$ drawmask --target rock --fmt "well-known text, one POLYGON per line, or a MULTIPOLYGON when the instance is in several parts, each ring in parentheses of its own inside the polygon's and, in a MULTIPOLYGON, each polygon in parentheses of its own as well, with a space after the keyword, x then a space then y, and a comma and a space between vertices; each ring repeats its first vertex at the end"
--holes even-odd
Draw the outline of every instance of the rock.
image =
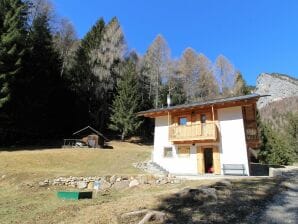
MULTIPOLYGON (((258 109, 260 109, 267 106, 267 105, 276 101, 279 101, 284 99, 290 97, 298 96, 298 80, 294 78, 285 75, 277 74, 271 74, 263 73, 258 76, 256 83, 256 88, 255 92, 258 94, 263 95, 269 94, 270 96, 260 98, 257 103, 258 109)), ((296 105, 294 105, 289 105, 289 107, 292 107, 296 105)), ((282 108, 285 109, 289 109, 287 108, 282 108)))
POLYGON ((112 187, 117 190, 119 190, 124 189, 129 187, 130 181, 128 180, 125 180, 121 181, 115 182, 113 186, 112 187))
POLYGON ((134 179, 131 181, 130 180, 129 187, 134 187, 139 185, 140 184, 138 180, 134 179))
POLYGON ((110 183, 113 184, 116 182, 117 177, 118 176, 114 175, 110 177, 110 183))
POLYGON ((136 178, 140 184, 148 184, 149 182, 148 181, 148 177, 145 175, 140 175, 136 178))
POLYGON ((119 176, 116 180, 116 182, 120 182, 122 178, 120 177, 119 176))
POLYGON ((166 179, 161 179, 159 183, 160 184, 166 184, 170 182, 166 179))
POLYGON ((181 180, 180 179, 176 179, 176 178, 172 180, 174 184, 180 184, 181 182, 181 180))
POLYGON ((48 182, 42 181, 40 182, 39 183, 39 187, 46 187, 50 184, 48 182))
POLYGON ((232 187, 232 183, 230 181, 226 180, 221 180, 215 183, 215 187, 225 187, 229 188, 232 187))
POLYGON ((110 188, 111 187, 111 183, 108 182, 104 180, 101 180, 100 183, 100 190, 105 190, 110 188))
POLYGON ((87 189, 93 190, 94 186, 94 182, 92 181, 93 182, 89 182, 87 186, 87 189))
POLYGON ((197 200, 206 202, 209 201, 216 201, 218 197, 217 198, 216 189, 214 188, 202 188, 195 194, 194 199, 197 200))
POLYGON ((77 188, 82 189, 86 188, 87 186, 87 182, 85 181, 79 181, 77 184, 77 188))
POLYGON ((2 175, 1 177, 3 180, 6 176, 7 175, 2 175))

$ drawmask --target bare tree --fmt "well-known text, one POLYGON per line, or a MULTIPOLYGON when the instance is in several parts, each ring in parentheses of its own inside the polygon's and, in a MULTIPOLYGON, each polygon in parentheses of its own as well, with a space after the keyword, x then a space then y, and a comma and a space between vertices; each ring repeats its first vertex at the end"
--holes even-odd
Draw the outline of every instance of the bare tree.
POLYGON ((153 98, 155 108, 159 107, 160 101, 160 97, 161 83, 167 79, 169 75, 170 50, 164 38, 160 35, 158 35, 148 49, 144 57, 143 62, 143 68, 145 75, 147 75, 150 81, 149 94, 149 99, 153 98))
POLYGON ((198 99, 201 100, 209 99, 217 97, 219 93, 219 88, 213 70, 211 61, 204 55, 199 53, 198 57, 199 71, 199 77, 197 82, 197 86, 198 92, 197 90, 198 95, 198 99))
POLYGON ((183 53, 183 54, 179 62, 178 69, 179 74, 183 81, 184 89, 184 90, 186 94, 186 100, 187 102, 191 102, 196 100, 197 91, 196 84, 198 80, 199 76, 199 69, 198 56, 196 52, 192 49, 191 48, 187 48, 183 53))
POLYGON ((236 73, 234 67, 227 58, 222 55, 219 55, 216 60, 215 65, 215 72, 219 81, 221 94, 224 96, 231 96, 232 94, 232 89, 234 85, 236 73))
POLYGON ((60 22, 54 37, 54 41, 56 48, 60 54, 60 56, 62 60, 61 72, 60 73, 62 77, 66 68, 69 67, 71 58, 72 58, 78 44, 77 45, 78 42, 75 30, 72 23, 67 19, 63 18, 60 21, 60 22))

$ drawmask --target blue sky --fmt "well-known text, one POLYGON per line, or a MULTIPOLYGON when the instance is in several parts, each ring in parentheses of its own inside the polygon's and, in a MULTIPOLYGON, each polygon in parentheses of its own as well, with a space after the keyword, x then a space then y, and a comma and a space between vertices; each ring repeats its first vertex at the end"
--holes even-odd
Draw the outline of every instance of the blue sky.
POLYGON ((204 54, 213 61, 220 54, 225 55, 243 74, 249 84, 255 85, 256 77, 262 72, 277 72, 290 75, 297 78, 298 74, 298 0, 207 0, 203 1, 198 0, 106 0, 52 0, 59 16, 66 17, 71 20, 75 27, 79 37, 83 37, 99 17, 103 17, 107 22, 116 15, 120 22, 129 48, 143 54, 154 39, 157 34, 162 34, 168 43, 173 58, 179 58, 186 47, 191 47, 197 51, 204 54))

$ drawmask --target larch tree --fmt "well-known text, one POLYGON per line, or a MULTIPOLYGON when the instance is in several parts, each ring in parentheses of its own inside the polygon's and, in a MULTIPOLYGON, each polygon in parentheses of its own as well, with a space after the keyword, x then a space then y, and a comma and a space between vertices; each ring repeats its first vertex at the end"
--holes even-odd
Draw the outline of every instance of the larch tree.
POLYGON ((192 49, 191 48, 187 48, 183 53, 183 54, 179 62, 178 69, 180 76, 183 81, 184 90, 186 94, 186 100, 188 103, 191 102, 196 101, 197 90, 196 86, 199 76, 199 71, 198 56, 196 52, 192 49))
POLYGON ((58 30, 55 32, 54 39, 55 46, 57 50, 60 54, 60 57, 62 61, 61 72, 60 70, 60 75, 63 76, 66 70, 70 68, 71 58, 72 58, 78 41, 77 40, 75 29, 70 21, 64 18, 59 21, 58 30))
POLYGON ((0 3, 0 10, 1 8, 0 17, 0 82, 0 108, 4 106, 5 103, 9 101, 11 92, 12 84, 15 77, 20 74, 23 66, 22 62, 25 49, 25 41, 27 13, 27 8, 23 1, 19 0, 2 0, 0 3))
POLYGON ((199 75, 197 82, 197 86, 195 87, 197 90, 197 97, 199 100, 203 100, 215 98, 218 96, 219 92, 219 88, 213 70, 211 61, 204 55, 199 53, 198 57, 199 75))
POLYGON ((142 122, 140 120, 136 115, 138 111, 140 100, 137 85, 137 78, 136 65, 129 61, 123 64, 121 71, 121 78, 118 82, 117 87, 117 93, 115 98, 113 101, 111 109, 112 114, 110 118, 111 122, 109 126, 111 130, 119 131, 121 134, 121 140, 123 141, 127 135, 134 133, 140 126, 142 122))
POLYGON ((233 94, 232 90, 234 85, 236 73, 234 67, 227 58, 222 55, 220 55, 216 58, 215 65, 215 72, 219 81, 220 87, 220 91, 222 95, 222 96, 227 97, 233 95, 233 94))
POLYGON ((102 38, 100 43, 95 43, 95 46, 90 49, 89 56, 89 64, 92 72, 97 81, 95 88, 96 94, 101 100, 100 102, 101 104, 98 111, 98 117, 97 124, 100 130, 104 129, 107 120, 109 115, 108 110, 109 105, 112 101, 116 86, 117 81, 120 76, 120 65, 123 58, 125 48, 125 44, 124 35, 118 20, 115 16, 104 28, 102 38))
POLYGON ((168 77, 169 71, 170 50, 168 47, 167 43, 164 38, 160 35, 158 35, 153 42, 149 47, 143 59, 143 71, 150 80, 149 87, 149 97, 152 101, 155 108, 157 108, 161 105, 160 92, 162 87, 161 85, 164 80, 168 77))

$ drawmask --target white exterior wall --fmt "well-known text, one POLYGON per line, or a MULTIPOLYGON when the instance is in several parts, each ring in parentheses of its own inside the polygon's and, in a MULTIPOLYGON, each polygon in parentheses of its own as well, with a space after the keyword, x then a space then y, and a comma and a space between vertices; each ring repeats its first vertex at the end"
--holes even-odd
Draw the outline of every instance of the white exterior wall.
POLYGON ((178 174, 197 174, 197 162, 196 147, 191 145, 190 146, 190 156, 186 158, 179 158, 177 155, 177 147, 171 144, 169 140, 169 135, 168 116, 163 116, 155 118, 155 125, 154 144, 153 161, 160 165, 171 173, 178 174), (164 147, 172 147, 173 151, 173 158, 164 158, 164 147))
POLYGON ((223 164, 244 164, 245 166, 246 174, 249 175, 249 170, 247 154, 247 149, 245 135, 243 119, 242 112, 242 107, 231 107, 229 108, 218 109, 218 121, 219 119, 221 146, 220 158, 221 168, 223 164))

